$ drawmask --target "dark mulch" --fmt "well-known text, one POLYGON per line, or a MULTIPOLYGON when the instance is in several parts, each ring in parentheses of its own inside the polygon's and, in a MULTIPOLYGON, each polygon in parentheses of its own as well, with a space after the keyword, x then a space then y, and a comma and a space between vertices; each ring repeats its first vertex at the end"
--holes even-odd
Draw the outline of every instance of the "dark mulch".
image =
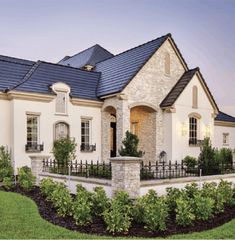
MULTIPOLYGON (((111 235, 106 229, 105 223, 101 219, 97 218, 93 220, 93 223, 88 226, 82 227, 77 226, 74 221, 72 217, 59 217, 56 212, 56 209, 52 206, 51 202, 46 201, 40 193, 38 186, 33 190, 29 192, 25 192, 18 186, 12 191, 29 197, 34 200, 38 207, 41 217, 53 224, 66 228, 70 230, 77 231, 84 233, 100 235, 111 235)), ((146 230, 142 225, 135 224, 130 228, 128 233, 117 234, 116 236, 125 236, 148 237, 165 237, 170 235, 177 234, 197 232, 208 230, 219 226, 235 218, 235 206, 231 207, 226 207, 224 212, 220 214, 215 215, 212 219, 205 221, 198 221, 192 226, 187 227, 183 227, 177 226, 174 222, 173 218, 170 218, 167 223, 167 230, 163 232, 154 232, 146 230)), ((4 189, 0 187, 1 191, 4 189)))

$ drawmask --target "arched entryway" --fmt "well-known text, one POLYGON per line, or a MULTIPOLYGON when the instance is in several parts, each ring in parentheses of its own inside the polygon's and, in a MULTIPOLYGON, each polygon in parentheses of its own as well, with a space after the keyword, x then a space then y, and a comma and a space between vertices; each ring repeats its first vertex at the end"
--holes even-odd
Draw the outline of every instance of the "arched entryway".
POLYGON ((142 105, 138 106, 135 106, 131 108, 130 113, 130 129, 132 133, 137 135, 139 139, 139 150, 144 151, 145 153, 143 158, 145 162, 151 161, 155 161, 156 159, 156 110, 151 107, 142 105))
POLYGON ((102 158, 104 161, 108 161, 110 157, 116 157, 117 153, 117 128, 116 113, 116 109, 110 105, 103 110, 102 117, 102 158))

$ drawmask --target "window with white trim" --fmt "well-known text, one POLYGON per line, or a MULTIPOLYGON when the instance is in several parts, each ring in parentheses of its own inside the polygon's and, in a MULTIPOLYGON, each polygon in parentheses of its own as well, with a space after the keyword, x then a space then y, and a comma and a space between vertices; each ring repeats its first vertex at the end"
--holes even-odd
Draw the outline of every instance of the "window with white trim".
POLYGON ((224 146, 228 146, 229 144, 229 133, 223 133, 223 144, 224 146))
POLYGON ((190 117, 189 120, 189 144, 191 145, 195 145, 197 144, 198 136, 198 119, 194 117, 190 117))
POLYGON ((69 125, 67 123, 63 122, 59 122, 55 124, 55 140, 58 140, 64 138, 69 138, 69 125))
POLYGON ((58 92, 60 91, 56 92, 57 93, 56 102, 56 113, 62 114, 66 114, 67 112, 67 93, 65 92, 58 92))
POLYGON ((27 145, 31 150, 31 148, 35 148, 38 145, 39 141, 39 116, 35 115, 27 115, 27 145))
POLYGON ((194 108, 198 108, 198 90, 197 86, 193 86, 192 91, 192 107, 194 108))
POLYGON ((91 152, 96 151, 96 144, 92 145, 92 135, 91 131, 92 127, 92 119, 88 118, 82 118, 81 121, 81 143, 80 150, 86 152, 91 152))

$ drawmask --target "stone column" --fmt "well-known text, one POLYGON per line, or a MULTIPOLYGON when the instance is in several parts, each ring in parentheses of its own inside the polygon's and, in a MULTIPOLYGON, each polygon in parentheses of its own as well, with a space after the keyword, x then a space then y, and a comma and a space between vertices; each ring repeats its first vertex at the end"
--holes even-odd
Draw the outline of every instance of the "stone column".
POLYGON ((117 156, 119 156, 118 151, 121 148, 123 139, 125 138, 125 133, 128 129, 130 132, 130 110, 128 104, 127 97, 124 95, 120 95, 119 97, 117 109, 117 134, 116 138, 117 148, 117 156))
POLYGON ((43 160, 45 160, 49 158, 51 156, 35 155, 31 155, 33 156, 29 156, 31 160, 31 169, 33 174, 36 178, 36 185, 38 185, 40 181, 39 176, 40 172, 41 173, 43 169, 43 160))
POLYGON ((127 192, 131 198, 135 198, 139 196, 140 194, 140 167, 142 159, 141 158, 133 157, 116 157, 114 158, 110 158, 111 163, 112 167, 112 190, 113 194, 118 190, 122 190, 127 192))
POLYGON ((233 152, 233 165, 235 165, 235 149, 233 152))

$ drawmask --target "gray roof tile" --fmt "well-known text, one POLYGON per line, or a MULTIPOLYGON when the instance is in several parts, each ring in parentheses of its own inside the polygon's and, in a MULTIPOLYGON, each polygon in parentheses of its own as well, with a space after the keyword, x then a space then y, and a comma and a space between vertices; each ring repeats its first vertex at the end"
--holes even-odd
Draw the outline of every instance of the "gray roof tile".
POLYGON ((234 117, 223 112, 219 111, 219 113, 216 117, 215 120, 218 121, 231 122, 235 122, 235 117, 234 117))
POLYGON ((60 62, 59 60, 59 64, 72 66, 73 67, 81 68, 87 65, 95 66, 98 62, 105 60, 114 56, 114 55, 99 45, 97 44, 71 57, 68 56, 64 57, 60 62))
POLYGON ((148 60, 159 48, 162 44, 171 34, 166 35, 161 37, 129 50, 125 52, 119 54, 111 58, 96 64, 96 71, 97 71, 102 73, 101 78, 99 82, 97 93, 98 97, 100 97, 122 91, 124 88, 138 72, 142 67, 148 60))

